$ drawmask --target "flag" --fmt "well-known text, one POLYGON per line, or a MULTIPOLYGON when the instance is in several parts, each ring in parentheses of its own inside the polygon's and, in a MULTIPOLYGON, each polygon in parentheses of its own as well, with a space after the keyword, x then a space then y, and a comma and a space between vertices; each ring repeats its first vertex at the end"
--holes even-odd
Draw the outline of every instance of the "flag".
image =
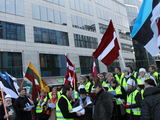
POLYGON ((67 71, 65 77, 64 85, 70 85, 75 89, 77 89, 78 85, 77 84, 77 76, 75 71, 75 67, 71 62, 67 56, 64 57, 66 57, 67 67, 67 71))
POLYGON ((8 94, 13 98, 17 99, 19 96, 19 94, 15 87, 12 80, 11 82, 10 80, 10 84, 7 79, 8 79, 4 73, 3 75, 0 71, 0 88, 4 90, 3 91, 7 94, 8 94))
POLYGON ((46 91, 47 92, 49 92, 49 88, 45 82, 44 82, 36 69, 31 62, 30 62, 28 66, 27 70, 25 74, 25 77, 32 82, 33 77, 34 75, 35 84, 38 89, 40 89, 40 88, 46 91))
POLYGON ((131 37, 132 38, 137 41, 144 46, 145 49, 153 56, 157 56, 159 54, 160 50, 159 32, 159 24, 160 10, 160 6, 159 4, 160 0, 143 0, 143 2, 139 13, 137 17, 134 25, 132 30, 131 37))
POLYGON ((92 75, 95 79, 97 76, 97 72, 96 65, 94 57, 92 57, 92 75))
POLYGON ((118 58, 119 54, 120 47, 119 46, 118 40, 116 35, 112 21, 110 21, 108 28, 102 38, 101 42, 98 47, 93 54, 93 55, 96 59, 97 57, 99 61, 100 59, 105 65, 109 65, 112 64, 113 61, 118 58))

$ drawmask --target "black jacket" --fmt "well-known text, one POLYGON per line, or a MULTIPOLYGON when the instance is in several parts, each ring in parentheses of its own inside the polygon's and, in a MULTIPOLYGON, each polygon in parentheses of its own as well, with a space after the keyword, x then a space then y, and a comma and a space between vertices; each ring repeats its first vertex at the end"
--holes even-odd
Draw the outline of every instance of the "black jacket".
POLYGON ((32 111, 24 111, 24 108, 27 106, 24 106, 28 103, 31 104, 28 99, 27 97, 22 97, 20 96, 19 98, 15 100, 14 104, 14 108, 16 113, 16 120, 31 120, 32 119, 31 112, 32 111))
POLYGON ((142 120, 159 120, 160 118, 160 88, 152 87, 148 88, 146 88, 144 92, 144 100, 142 104, 142 120))
POLYGON ((62 113, 64 118, 74 118, 78 117, 76 113, 70 113, 68 109, 68 105, 67 100, 63 97, 61 97, 58 102, 58 105, 62 113))
POLYGON ((93 119, 96 120, 111 120, 113 108, 112 98, 110 94, 102 90, 96 95, 96 97, 94 102, 94 106, 93 119))

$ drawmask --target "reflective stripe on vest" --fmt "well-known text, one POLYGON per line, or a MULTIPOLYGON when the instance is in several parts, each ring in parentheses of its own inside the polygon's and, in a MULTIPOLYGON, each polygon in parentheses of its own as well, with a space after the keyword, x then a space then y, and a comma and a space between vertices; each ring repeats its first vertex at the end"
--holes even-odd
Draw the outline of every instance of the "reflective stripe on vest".
MULTIPOLYGON (((137 81, 137 85, 144 85, 144 84, 141 78, 138 78, 137 81)), ((145 80, 150 79, 150 77, 146 77, 145 80)))
MULTIPOLYGON (((59 106, 58 105, 59 99, 58 102, 56 104, 56 112, 57 120, 75 120, 71 118, 72 119, 64 118, 62 113, 62 111, 61 113, 59 106)), ((70 102, 66 96, 62 95, 61 95, 60 99, 62 96, 65 100, 66 98, 66 100, 68 104, 68 110, 71 111, 72 110, 72 106, 70 102)))
MULTIPOLYGON (((41 106, 41 102, 39 101, 36 107, 36 113, 42 113, 43 111, 43 106, 41 106)), ((47 97, 46 96, 43 102, 46 102, 47 101, 47 97)))
POLYGON ((92 82, 88 81, 85 86, 86 93, 87 92, 89 92, 89 89, 91 85, 91 83, 92 82))
POLYGON ((131 78, 126 79, 125 76, 122 80, 121 86, 126 90, 128 89, 128 86, 127 81, 131 78))
MULTIPOLYGON (((115 88, 117 89, 112 89, 114 88, 110 86, 108 90, 109 91, 115 91, 116 93, 116 95, 122 95, 121 86, 120 85, 115 88)), ((118 105, 122 104, 120 101, 116 100, 116 104, 118 105)), ((116 99, 115 97, 114 99, 116 99)))
MULTIPOLYGON (((136 102, 135 98, 137 94, 138 92, 139 94, 139 90, 137 90, 133 91, 132 93, 130 93, 129 97, 127 94, 127 105, 137 104, 136 103, 136 102)), ((126 112, 129 114, 131 114, 132 111, 133 113, 133 115, 141 115, 141 109, 139 108, 129 108, 125 110, 127 111, 126 112)))
POLYGON ((119 83, 120 85, 121 83, 121 82, 124 77, 124 73, 122 73, 120 77, 119 79, 119 77, 116 73, 115 78, 119 83))

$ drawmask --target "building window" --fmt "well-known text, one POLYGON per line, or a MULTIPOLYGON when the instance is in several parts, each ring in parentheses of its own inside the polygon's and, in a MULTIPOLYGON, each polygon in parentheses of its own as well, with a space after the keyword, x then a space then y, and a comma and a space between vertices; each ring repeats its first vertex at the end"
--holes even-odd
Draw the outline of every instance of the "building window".
POLYGON ((7 14, 12 14, 20 16, 24 16, 24 0, 0 0, 0 12, 9 13, 7 14))
POLYGON ((3 72, 7 72, 12 75, 19 78, 22 78, 22 74, 23 76, 22 71, 22 54, 20 53, 18 53, 14 52, 16 53, 10 52, 0 52, 0 71, 3 72))
POLYGON ((93 9, 90 2, 91 1, 87 2, 86 0, 82 1, 84 0, 70 0, 70 8, 76 11, 78 11, 88 15, 93 16, 93 9))
POLYGON ((54 30, 46 29, 44 28, 34 27, 34 41, 38 43, 42 43, 55 44, 60 45, 69 46, 69 44, 68 33, 54 30))
POLYGON ((20 24, 18 24, 7 22, 0 21, 0 38, 3 39, 13 40, 20 41, 25 41, 25 26, 20 24))
POLYGON ((62 6, 64 7, 65 5, 65 0, 44 0, 44 1, 52 3, 57 5, 62 6))
POLYGON ((62 12, 54 9, 41 6, 36 5, 32 5, 32 18, 37 20, 44 21, 52 23, 52 22, 56 24, 67 25, 67 17, 65 12, 62 12))
POLYGON ((76 34, 74 34, 74 39, 76 48, 77 47, 88 48, 92 48, 93 49, 97 48, 98 42, 97 43, 97 38, 87 36, 76 34))
POLYGON ((99 24, 99 29, 101 34, 104 34, 105 33, 107 28, 108 28, 108 25, 107 25, 100 23, 99 24))
POLYGON ((64 76, 66 73, 66 63, 65 56, 63 55, 58 55, 44 54, 40 54, 40 63, 41 75, 42 77, 46 77, 53 76, 51 77, 56 76, 64 76))
POLYGON ((91 20, 78 16, 76 16, 72 15, 72 26, 76 28, 83 29, 89 31, 96 32, 96 29, 95 22, 91 20))
MULTIPOLYGON (((81 74, 87 74, 91 73, 92 69, 92 57, 90 56, 79 56, 80 64, 81 70, 81 74)), ((99 67, 98 60, 94 61, 96 62, 97 71, 99 72, 99 67)))
POLYGON ((130 40, 131 40, 130 35, 130 33, 128 32, 125 33, 120 30, 119 31, 119 36, 121 39, 130 40))
POLYGON ((123 43, 121 44, 122 48, 122 52, 127 53, 133 53, 134 52, 133 47, 133 46, 126 44, 123 43))

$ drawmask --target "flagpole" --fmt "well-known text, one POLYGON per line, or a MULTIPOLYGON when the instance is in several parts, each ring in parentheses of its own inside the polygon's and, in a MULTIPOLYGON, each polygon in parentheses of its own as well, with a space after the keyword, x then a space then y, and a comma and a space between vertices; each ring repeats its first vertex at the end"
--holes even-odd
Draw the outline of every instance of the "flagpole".
POLYGON ((10 120, 8 118, 8 114, 6 109, 6 105, 4 99, 3 89, 1 88, 2 101, 4 107, 5 115, 7 115, 7 118, 5 119, 10 120))
MULTIPOLYGON (((75 76, 75 72, 76 72, 75 70, 73 74, 74 85, 74 89, 76 92, 76 85, 75 76)), ((75 64, 74 66, 74 71, 75 69, 75 64)))

